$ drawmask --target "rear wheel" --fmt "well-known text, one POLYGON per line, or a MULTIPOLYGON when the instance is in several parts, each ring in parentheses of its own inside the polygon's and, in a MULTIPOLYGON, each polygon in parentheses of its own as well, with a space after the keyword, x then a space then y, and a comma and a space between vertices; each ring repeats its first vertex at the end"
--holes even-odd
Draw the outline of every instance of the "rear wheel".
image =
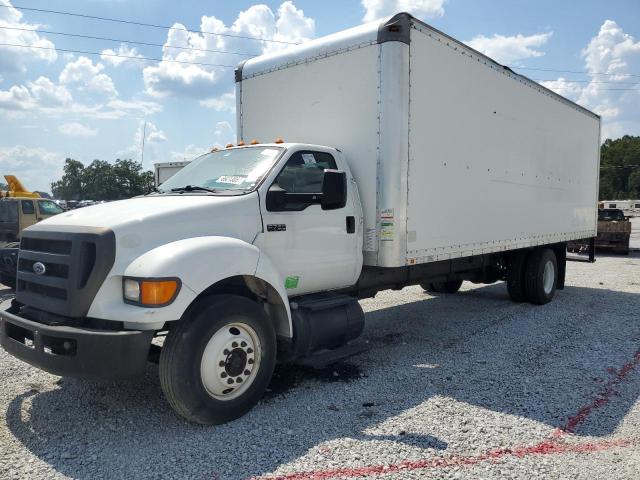
POLYGON ((421 284, 421 286, 424 290, 439 293, 450 293, 448 294, 456 293, 460 288, 463 282, 462 280, 452 280, 450 281, 440 282, 436 282, 421 284))
POLYGON ((276 343, 275 332, 264 310, 256 303, 246 298, 232 295, 217 295, 204 300, 188 317, 179 321, 169 333, 161 352, 159 365, 161 386, 169 403, 177 413, 192 422, 203 424, 219 424, 238 418, 247 412, 260 400, 270 381, 276 361, 276 343))
POLYGON ((527 300, 525 289, 525 269, 528 252, 524 251, 520 251, 510 255, 507 267, 507 287, 510 298, 515 302, 523 302, 527 300))
POLYGON ((552 249, 540 249, 534 251, 527 260, 525 274, 525 290, 528 301, 535 304, 542 305, 551 301, 555 294, 558 277, 558 269, 556 256, 552 249))

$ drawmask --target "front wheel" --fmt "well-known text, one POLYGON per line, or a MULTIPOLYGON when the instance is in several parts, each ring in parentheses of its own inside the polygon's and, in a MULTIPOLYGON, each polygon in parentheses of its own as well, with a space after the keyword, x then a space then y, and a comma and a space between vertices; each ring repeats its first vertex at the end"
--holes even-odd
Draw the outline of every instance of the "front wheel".
POLYGON ((270 381, 276 361, 276 343, 275 332, 264 310, 255 301, 234 295, 216 295, 206 299, 170 330, 161 351, 159 368, 161 386, 168 401, 177 413, 190 421, 206 425, 223 423, 237 418, 245 414, 260 400, 270 381))

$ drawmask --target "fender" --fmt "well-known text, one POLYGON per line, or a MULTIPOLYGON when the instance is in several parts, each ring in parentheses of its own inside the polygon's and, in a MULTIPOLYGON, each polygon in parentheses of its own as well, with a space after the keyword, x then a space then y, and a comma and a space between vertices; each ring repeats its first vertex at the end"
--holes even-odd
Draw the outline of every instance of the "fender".
POLYGON ((148 308, 125 304, 122 300, 122 276, 116 275, 107 279, 96 296, 88 315, 92 317, 123 321, 141 328, 140 323, 147 324, 148 328, 161 328, 162 323, 179 319, 190 304, 195 300, 197 296, 210 286, 229 277, 240 276, 256 277, 269 284, 278 294, 286 310, 290 336, 291 319, 286 291, 277 271, 266 257, 261 258, 261 253, 258 248, 242 240, 220 236, 206 236, 180 240, 156 247, 133 260, 125 270, 124 275, 136 277, 178 277, 182 284, 180 291, 173 303, 165 307, 157 308, 148 308))

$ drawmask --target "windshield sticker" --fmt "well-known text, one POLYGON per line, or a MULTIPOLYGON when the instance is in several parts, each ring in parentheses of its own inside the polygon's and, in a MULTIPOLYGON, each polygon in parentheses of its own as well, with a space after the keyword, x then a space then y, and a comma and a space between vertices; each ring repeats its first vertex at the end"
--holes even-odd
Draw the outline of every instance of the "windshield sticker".
POLYGON ((278 154, 279 152, 279 150, 275 149, 265 149, 260 152, 262 156, 263 155, 268 155, 273 156, 278 154))
POLYGON ((307 153, 303 153, 302 156, 303 160, 305 164, 315 164, 316 162, 316 160, 313 154, 307 153))
POLYGON ((237 185, 242 184, 245 180, 246 177, 242 176, 232 176, 224 175, 219 177, 216 181, 216 182, 221 183, 233 184, 237 185))

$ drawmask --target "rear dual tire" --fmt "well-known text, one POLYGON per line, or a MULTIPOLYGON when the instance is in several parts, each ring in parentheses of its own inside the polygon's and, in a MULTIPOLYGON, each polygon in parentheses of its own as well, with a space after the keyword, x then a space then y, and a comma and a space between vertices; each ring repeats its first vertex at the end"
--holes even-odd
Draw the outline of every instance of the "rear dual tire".
POLYGON ((543 248, 528 252, 519 252, 511 255, 508 263, 507 276, 507 287, 511 299, 516 302, 528 301, 534 304, 542 305, 550 302, 554 298, 558 280, 558 267, 556 255, 552 249, 543 248))

